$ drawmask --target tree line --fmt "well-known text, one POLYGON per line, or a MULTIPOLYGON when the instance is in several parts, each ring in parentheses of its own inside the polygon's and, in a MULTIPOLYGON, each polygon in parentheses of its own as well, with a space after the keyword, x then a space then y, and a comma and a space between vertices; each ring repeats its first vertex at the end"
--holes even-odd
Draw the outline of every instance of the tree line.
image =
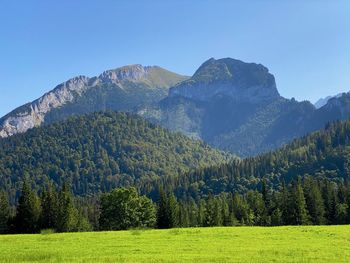
POLYGON ((36 233, 43 229, 52 229, 58 232, 66 232, 100 230, 123 230, 133 228, 157 228, 229 226, 265 226, 300 225, 350 224, 350 184, 337 184, 328 180, 316 180, 308 176, 302 179, 300 177, 288 184, 283 183, 279 189, 269 188, 264 180, 261 190, 250 190, 243 194, 223 192, 218 195, 209 194, 208 196, 198 199, 178 199, 173 192, 167 192, 161 189, 157 191, 157 197, 154 201, 148 197, 139 194, 136 188, 117 188, 100 196, 98 202, 86 202, 80 205, 74 199, 66 185, 58 192, 50 183, 39 196, 33 191, 26 180, 23 184, 21 194, 13 216, 11 213, 11 208, 4 192, 0 196, 0 228, 1 232, 20 233, 36 233), (94 213, 88 213, 82 208, 93 207, 94 213), (97 215, 97 220, 93 217, 97 215))
POLYGON ((64 121, 32 129, 25 133, 5 138, 0 138, 0 189, 7 191, 12 205, 18 199, 20 184, 24 177, 29 177, 33 182, 33 186, 38 192, 47 179, 57 187, 61 187, 66 182, 70 183, 74 196, 80 196, 93 195, 108 192, 115 188, 133 186, 144 189, 143 193, 149 191, 150 183, 156 181, 165 175, 173 177, 199 167, 216 164, 226 160, 227 155, 211 148, 203 142, 192 140, 178 133, 172 133, 141 118, 127 113, 107 111, 72 117, 64 121))

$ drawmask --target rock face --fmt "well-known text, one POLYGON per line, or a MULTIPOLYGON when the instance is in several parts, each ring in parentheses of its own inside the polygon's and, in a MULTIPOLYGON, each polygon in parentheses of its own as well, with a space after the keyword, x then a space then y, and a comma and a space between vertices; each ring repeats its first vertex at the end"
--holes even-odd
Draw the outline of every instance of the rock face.
POLYGON ((231 152, 243 157, 256 155, 279 147, 295 138, 302 136, 309 132, 322 128, 328 121, 350 118, 350 100, 343 96, 335 99, 330 99, 326 105, 318 110, 308 101, 299 102, 293 99, 287 99, 280 96, 276 87, 274 76, 262 64, 248 63, 228 58, 216 60, 212 58, 201 65, 192 77, 170 88, 169 96, 165 98, 155 107, 138 112, 143 116, 169 129, 181 132, 192 137, 202 139, 214 147, 231 152))
POLYGON ((100 76, 91 78, 84 76, 79 76, 71 79, 59 85, 54 89, 33 102, 22 106, 0 119, 0 137, 7 137, 18 133, 22 133, 31 128, 39 126, 47 121, 51 122, 69 117, 70 115, 108 109, 124 110, 128 111, 141 104, 140 99, 141 97, 146 105, 154 103, 166 96, 169 87, 187 78, 156 66, 150 67, 144 67, 141 65, 131 65, 111 70, 105 71, 100 76))
POLYGON ((324 98, 320 98, 317 102, 314 103, 314 106, 318 109, 322 107, 327 104, 330 99, 334 98, 338 98, 342 96, 343 94, 344 93, 340 93, 334 96, 328 96, 324 98))
POLYGON ((268 69, 260 64, 251 63, 247 63, 237 60, 228 58, 216 60, 213 57, 203 64, 195 73, 192 78, 182 82, 170 89, 170 96, 180 96, 202 101, 208 101, 218 95, 228 96, 235 100, 256 103, 267 102, 279 98, 279 94, 276 87, 274 76, 268 72, 268 69))

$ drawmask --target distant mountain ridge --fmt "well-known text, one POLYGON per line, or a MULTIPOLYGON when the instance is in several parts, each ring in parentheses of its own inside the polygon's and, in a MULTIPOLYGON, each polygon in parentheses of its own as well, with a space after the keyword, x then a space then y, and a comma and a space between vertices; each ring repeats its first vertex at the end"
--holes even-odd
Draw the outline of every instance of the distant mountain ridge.
POLYGON ((0 137, 5 137, 24 132, 30 128, 64 119, 74 115, 106 110, 124 111, 136 113, 145 118, 170 130, 180 132, 190 137, 203 140, 212 146, 244 157, 257 155, 277 148, 300 136, 322 128, 328 122, 350 118, 350 93, 345 93, 340 96, 329 99, 326 104, 317 109, 313 104, 308 101, 299 102, 294 99, 286 99, 279 94, 274 77, 264 65, 253 63, 248 63, 235 59, 229 58, 217 59, 211 58, 202 64, 192 77, 181 76, 156 66, 150 67, 144 67, 140 65, 133 65, 106 71, 99 76, 91 78, 80 76, 72 79, 58 86, 52 91, 32 103, 24 105, 0 119, 0 137))
POLYGON ((22 133, 31 128, 39 126, 45 122, 51 122, 66 118, 75 114, 80 114, 108 109, 113 110, 124 110, 129 111, 134 108, 155 103, 167 95, 169 87, 174 85, 178 82, 186 79, 187 77, 179 75, 156 66, 144 66, 137 64, 106 71, 97 77, 90 78, 85 76, 79 76, 71 79, 59 85, 54 89, 31 103, 26 104, 16 109, 0 119, 0 137, 7 137, 17 133, 22 133))
POLYGON ((350 118, 350 112, 347 108, 348 101, 339 98, 342 102, 331 99, 327 105, 318 110, 308 101, 299 102, 293 99, 286 99, 279 95, 276 85, 274 76, 262 64, 247 63, 231 58, 217 59, 212 58, 202 64, 192 77, 170 88, 169 95, 152 108, 145 109, 139 112, 143 116, 169 129, 182 132, 192 137, 202 139, 217 148, 243 156, 251 156, 275 149, 295 138, 302 136, 309 132, 322 128, 328 121, 350 118))
POLYGON ((314 103, 314 106, 318 109, 322 107, 327 104, 330 99, 334 98, 338 98, 342 96, 343 94, 344 93, 339 93, 339 94, 332 96, 328 96, 324 98, 321 98, 314 103))

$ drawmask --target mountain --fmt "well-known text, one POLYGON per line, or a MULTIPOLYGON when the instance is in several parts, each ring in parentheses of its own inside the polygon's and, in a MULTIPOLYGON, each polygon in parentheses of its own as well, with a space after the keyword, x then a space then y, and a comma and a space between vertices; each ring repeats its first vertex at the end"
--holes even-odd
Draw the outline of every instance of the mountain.
POLYGON ((97 77, 89 78, 81 76, 72 79, 58 86, 53 90, 34 102, 21 107, 0 119, 0 137, 5 137, 18 133, 24 132, 30 128, 68 118, 69 116, 109 109, 136 113, 150 121, 173 131, 180 132, 192 138, 203 140, 213 147, 236 154, 242 157, 253 156, 276 149, 296 138, 300 137, 308 133, 322 128, 328 122, 350 118, 350 95, 346 93, 328 100, 326 104, 318 109, 308 101, 297 101, 293 99, 286 99, 279 94, 274 77, 264 65, 253 63, 248 63, 230 58, 217 59, 211 58, 201 65, 192 77, 181 76, 158 67, 144 67, 140 65, 134 65, 107 71, 97 77))
POLYGON ((261 189, 263 181, 267 185, 269 189, 279 189, 283 183, 288 184, 299 177, 303 178, 307 176, 320 181, 326 180, 337 184, 348 183, 350 179, 350 120, 328 124, 325 128, 293 141, 279 149, 257 157, 240 160, 234 160, 231 162, 198 169, 182 176, 177 182, 172 184, 167 181, 169 187, 175 190, 178 196, 184 196, 196 198, 206 196, 210 193, 214 195, 224 192, 230 193, 235 192, 245 193, 250 189, 261 189))
POLYGON ((166 175, 173 178, 194 168, 216 164, 228 160, 230 156, 211 148, 201 141, 192 140, 178 133, 172 133, 141 118, 128 113, 106 112, 102 112, 79 116, 74 116, 65 121, 58 122, 29 130, 26 133, 0 139, 0 189, 6 189, 11 192, 13 199, 17 192, 19 184, 24 176, 29 176, 37 186, 44 185, 47 180, 51 180, 59 186, 66 182, 71 182, 75 195, 87 195, 104 191, 108 191, 115 187, 132 185, 142 189, 147 189, 151 183, 166 175))
POLYGON ((232 152, 241 156, 252 156, 276 148, 298 136, 302 135, 309 131, 308 122, 315 110, 314 106, 309 102, 298 102, 293 99, 289 100, 280 96, 276 87, 275 78, 262 64, 248 63, 229 58, 216 60, 212 58, 202 64, 192 77, 170 88, 169 95, 156 106, 141 110, 139 114, 169 129, 182 132, 195 138, 200 138, 217 148, 232 152))
POLYGON ((166 96, 168 92, 168 88, 183 80, 187 79, 187 77, 179 75, 156 66, 150 66, 144 67, 140 65, 132 65, 106 71, 97 77, 90 78, 85 76, 79 76, 71 79, 59 85, 51 91, 34 101, 18 108, 0 119, 0 137, 6 137, 18 133, 22 133, 31 128, 63 119, 75 114, 81 114, 103 110, 117 110, 130 111, 135 108, 154 104, 166 96))
POLYGON ((192 77, 170 88, 169 96, 160 101, 156 106, 146 108, 139 111, 140 115, 171 130, 179 131, 194 138, 202 139, 214 147, 237 154, 242 157, 255 155, 275 149, 309 132, 321 129, 327 122, 350 117, 350 113, 347 109, 350 105, 347 99, 334 100, 330 99, 328 104, 318 110, 308 101, 299 102, 294 99, 287 99, 280 96, 276 86, 275 79, 268 69, 261 64, 247 63, 230 58, 218 59, 211 58, 200 66, 192 77))
POLYGON ((324 98, 321 98, 314 103, 314 106, 318 109, 322 107, 327 104, 330 99, 334 98, 338 98, 342 96, 342 93, 340 93, 334 96, 328 96, 324 98))

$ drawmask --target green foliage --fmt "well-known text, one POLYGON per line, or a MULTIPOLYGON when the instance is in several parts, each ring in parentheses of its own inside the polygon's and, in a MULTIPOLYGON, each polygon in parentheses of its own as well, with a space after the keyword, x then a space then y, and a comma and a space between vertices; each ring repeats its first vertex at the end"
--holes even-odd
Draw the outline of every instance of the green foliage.
POLYGON ((6 193, 2 191, 0 191, 0 233, 3 233, 7 231, 9 218, 10 218, 10 207, 8 198, 6 193))
POLYGON ((56 190, 51 183, 48 183, 47 187, 43 189, 41 197, 39 198, 36 192, 32 190, 31 186, 27 178, 23 182, 21 194, 16 209, 16 214, 13 219, 9 218, 8 223, 11 232, 16 233, 36 233, 42 230, 48 230, 58 232, 67 232, 88 231, 93 230, 85 215, 77 210, 73 197, 66 183, 58 194, 56 190))
MULTIPOLYGON (((268 188, 277 189, 282 186, 282 182, 288 184, 299 176, 304 177, 309 176, 320 180, 325 179, 331 182, 326 191, 332 191, 332 183, 339 184, 349 181, 350 177, 350 121, 344 121, 327 125, 325 129, 308 135, 294 141, 277 150, 252 158, 248 158, 241 160, 234 160, 228 163, 221 164, 210 167, 200 168, 181 176, 174 188, 178 196, 186 195, 195 199, 201 196, 206 196, 210 193, 217 195, 223 192, 236 192, 245 193, 251 189, 262 189, 263 181, 268 188)), ((327 200, 325 206, 331 206, 335 202, 331 200, 327 200)), ((335 211, 334 205, 332 210, 335 211)), ((334 217, 335 212, 332 212, 334 217)))
POLYGON ((302 186, 299 177, 298 180, 294 182, 293 183, 290 195, 290 207, 289 212, 290 212, 289 216, 290 224, 299 225, 305 225, 309 224, 309 216, 308 212, 306 208, 306 203, 302 186))
POLYGON ((179 226, 180 219, 182 221, 185 226, 187 222, 186 217, 186 210, 184 207, 182 210, 182 214, 183 215, 179 214, 179 205, 175 196, 171 193, 172 194, 167 194, 162 190, 161 189, 159 196, 158 206, 157 213, 157 227, 161 229, 172 228, 179 226))
POLYGON ((226 160, 227 155, 212 149, 202 142, 192 140, 180 134, 171 133, 140 118, 126 113, 104 112, 71 118, 67 121, 33 129, 23 134, 0 140, 0 189, 8 189, 13 201, 15 196, 12 190, 16 189, 24 174, 28 174, 33 181, 36 188, 47 181, 52 181, 56 187, 61 187, 65 181, 72 184, 74 195, 87 195, 102 192, 107 192, 116 187, 135 186, 143 192, 149 192, 152 188, 151 183, 165 176, 175 177, 193 168, 211 165, 226 160))
POLYGON ((40 227, 40 223, 39 222, 41 210, 40 209, 40 201, 36 194, 32 190, 28 179, 24 179, 22 187, 21 195, 19 199, 17 208, 14 223, 15 221, 15 226, 16 232, 23 233, 34 233, 38 231, 40 227))
POLYGON ((124 230, 132 228, 150 228, 155 226, 156 220, 156 212, 155 207, 151 200, 144 196, 139 196, 135 188, 118 188, 120 189, 115 189, 108 193, 103 194, 101 198, 101 204, 100 227, 101 230, 124 230))

